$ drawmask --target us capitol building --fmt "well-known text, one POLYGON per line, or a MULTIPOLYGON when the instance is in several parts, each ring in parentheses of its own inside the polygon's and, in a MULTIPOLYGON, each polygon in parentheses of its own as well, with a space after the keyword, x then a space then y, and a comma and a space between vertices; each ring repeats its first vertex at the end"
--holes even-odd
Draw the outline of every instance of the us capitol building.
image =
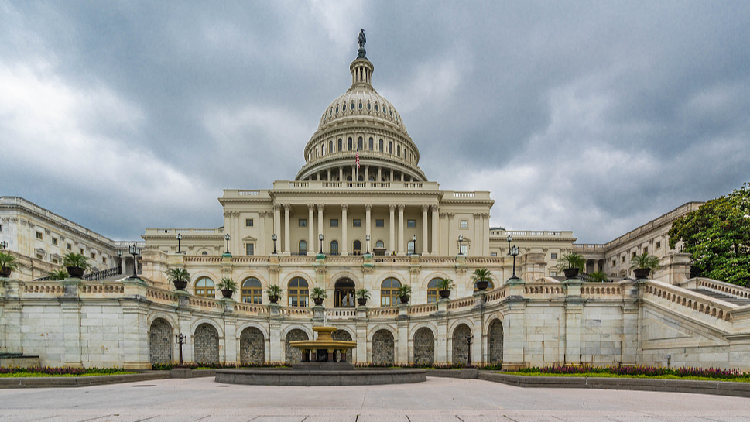
POLYGON ((513 231, 490 227, 492 200, 488 191, 444 191, 419 168, 420 153, 396 108, 372 87, 374 66, 366 57, 362 32, 357 58, 350 64, 351 87, 324 109, 317 129, 304 148, 305 162, 294 180, 276 180, 270 190, 225 190, 219 199, 224 211, 224 226, 219 228, 146 228, 139 256, 127 257, 127 244, 106 238, 20 198, 0 197, 0 232, 21 265, 16 275, 0 280, 0 351, 39 355, 43 365, 149 368, 151 364, 175 361, 180 351, 174 336, 186 335, 186 361, 255 364, 300 360, 288 342, 313 338, 312 326, 324 321, 338 328, 333 338, 358 341, 349 359, 361 363, 500 363, 507 368, 573 363, 714 366, 750 370, 750 290, 714 280, 689 278, 689 256, 669 247, 667 232, 673 220, 701 205, 690 202, 604 245, 577 244, 571 231, 513 231), (81 249, 100 269, 117 268, 109 274, 84 280, 51 281, 39 277, 59 266, 60 255, 81 249), (557 258, 574 250, 587 258, 586 273, 605 271, 614 283, 591 283, 582 278, 567 281, 557 273, 557 258), (629 279, 630 258, 645 251, 660 257, 662 267, 649 281, 629 279), (186 291, 176 291, 166 278, 165 270, 184 267, 192 276, 186 291), (493 278, 487 291, 478 291, 470 275, 478 268, 490 269, 493 278), (232 299, 222 299, 216 284, 226 276, 240 285, 232 299), (449 299, 439 299, 437 282, 445 277, 456 281, 449 299), (270 304, 265 290, 273 284, 282 287, 281 304, 270 304), (322 306, 313 306, 308 295, 317 286, 328 293, 322 306), (399 304, 398 286, 410 285, 413 291, 409 305, 399 304), (355 306, 355 291, 366 288, 372 295, 365 306, 355 306), (519 247, 519 257, 509 256, 510 246, 519 247), (134 268, 141 278, 125 278, 134 268))

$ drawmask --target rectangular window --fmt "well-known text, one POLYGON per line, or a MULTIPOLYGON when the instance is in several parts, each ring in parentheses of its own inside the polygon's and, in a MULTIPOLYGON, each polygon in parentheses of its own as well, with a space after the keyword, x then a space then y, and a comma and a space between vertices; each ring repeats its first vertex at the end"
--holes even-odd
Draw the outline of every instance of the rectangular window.
POLYGON ((250 244, 246 244, 246 255, 249 256, 253 256, 254 254, 254 244, 248 243, 250 244))
POLYGON ((621 262, 624 263, 625 262, 625 258, 624 254, 621 258, 621 262))
POLYGON ((82 247, 80 250, 80 254, 83 255, 84 255, 85 251, 82 247))
POLYGON ((36 239, 41 240, 43 240, 43 234, 40 232, 36 232, 36 239))
POLYGON ((330 227, 334 227, 334 228, 339 226, 339 220, 337 219, 330 219, 330 227))
POLYGON ((253 227, 254 223, 252 218, 247 218, 246 217, 245 222, 246 227, 253 227))
POLYGON ((635 253, 637 252, 633 251, 631 257, 631 258, 635 258, 637 254, 635 253))
POLYGON ((58 239, 56 238, 52 238, 52 245, 58 245, 58 239))
POLYGON ((68 250, 71 250, 72 248, 71 244, 69 242, 66 246, 67 251, 68 250))
POLYGON ((36 258, 40 260, 43 260, 43 256, 40 254, 36 254, 36 258))
POLYGON ((554 260, 558 259, 557 253, 553 252, 553 254, 552 252, 550 258, 554 260))
POLYGON ((410 228, 415 228, 416 226, 416 220, 407 220, 407 227, 410 228))
POLYGON ((0 225, 0 234, 2 231, 2 225, 0 225))
POLYGON ((616 259, 613 259, 612 262, 612 266, 615 267, 616 265, 616 259))
POLYGON ((550 276, 553 277, 557 276, 557 272, 552 271, 551 273, 550 271, 550 276))
POLYGON ((307 219, 299 219, 299 227, 307 227, 307 219))
POLYGON ((376 219, 375 222, 375 226, 378 227, 384 227, 384 219, 376 219))
POLYGON ((655 249, 657 250, 661 248, 661 242, 659 241, 657 241, 655 245, 655 249))
POLYGON ((105 264, 106 264, 106 257, 102 257, 102 263, 105 264))
POLYGON ((497 255, 497 252, 491 252, 491 256, 494 257, 498 256, 497 255))
POLYGON ((361 219, 353 219, 353 227, 361 227, 361 219))
POLYGON ((460 220, 460 228, 463 229, 468 229, 468 220, 460 220))
POLYGON ((462 244, 460 246, 460 253, 463 255, 467 255, 468 249, 468 245, 462 244))
POLYGON ((646 253, 647 255, 648 251, 648 247, 644 247, 643 249, 643 253, 646 253))
POLYGON ((96 258, 96 254, 93 252, 91 252, 90 255, 91 259, 95 259, 96 258))
POLYGON ((58 263, 58 259, 57 258, 53 258, 52 261, 52 263, 56 264, 58 263))

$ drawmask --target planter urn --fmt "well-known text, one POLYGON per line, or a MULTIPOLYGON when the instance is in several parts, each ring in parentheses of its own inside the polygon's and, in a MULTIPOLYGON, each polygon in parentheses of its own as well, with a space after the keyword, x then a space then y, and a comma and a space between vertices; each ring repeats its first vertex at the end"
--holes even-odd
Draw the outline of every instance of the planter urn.
POLYGON ((5 277, 5 278, 9 277, 12 271, 9 267, 3 266, 4 267, 0 267, 0 277, 5 277))
POLYGON ((477 290, 482 291, 486 290, 488 288, 489 284, 489 282, 485 280, 486 281, 477 281, 476 284, 477 290))
POLYGON ((399 297, 401 304, 408 304, 410 299, 410 297, 408 296, 401 296, 399 297))
POLYGON ((576 279, 577 275, 578 275, 579 269, 577 268, 565 268, 567 269, 563 269, 563 271, 567 280, 576 279))
POLYGON ((178 290, 182 290, 184 291, 187 285, 187 283, 186 281, 182 281, 174 280, 173 283, 177 291, 178 290))
POLYGON ((448 299, 450 296, 451 291, 449 290, 438 290, 440 298, 444 299, 448 299))
POLYGON ((277 304, 277 303, 279 300, 280 299, 279 296, 269 296, 269 300, 271 304, 277 304))
POLYGON ((224 298, 231 299, 233 292, 234 294, 233 290, 229 289, 222 289, 221 291, 224 298))
POLYGON ((76 266, 67 266, 66 269, 68 273, 71 278, 76 278, 80 279, 83 275, 84 273, 84 269, 76 266))
POLYGON ((649 276, 651 271, 650 269, 642 269, 638 268, 640 269, 634 269, 633 271, 634 277, 638 280, 644 279, 648 279, 649 276))
POLYGON ((322 298, 313 298, 313 300, 316 306, 321 306, 323 303, 324 299, 322 298))
POLYGON ((367 302, 367 299, 365 298, 358 298, 357 301, 358 305, 361 306, 365 306, 367 302))

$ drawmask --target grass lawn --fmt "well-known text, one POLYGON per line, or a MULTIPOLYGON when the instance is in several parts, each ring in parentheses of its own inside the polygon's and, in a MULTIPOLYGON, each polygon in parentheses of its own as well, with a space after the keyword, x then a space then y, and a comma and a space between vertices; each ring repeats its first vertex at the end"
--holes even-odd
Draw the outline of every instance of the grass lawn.
POLYGON ((575 377, 610 378, 623 378, 646 379, 667 379, 690 380, 718 381, 731 382, 750 382, 750 377, 747 376, 743 377, 722 379, 718 378, 691 376, 686 376, 682 377, 674 375, 651 376, 641 375, 620 375, 609 373, 595 372, 591 372, 568 374, 544 373, 540 372, 502 372, 501 374, 520 376, 539 376, 562 377, 575 377))

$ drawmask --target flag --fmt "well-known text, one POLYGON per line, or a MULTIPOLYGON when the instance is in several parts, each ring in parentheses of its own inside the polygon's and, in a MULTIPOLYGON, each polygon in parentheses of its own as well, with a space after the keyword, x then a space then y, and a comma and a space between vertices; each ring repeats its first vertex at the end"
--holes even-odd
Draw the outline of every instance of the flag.
POLYGON ((357 168, 358 171, 360 167, 359 153, 359 150, 357 148, 355 161, 357 168))

